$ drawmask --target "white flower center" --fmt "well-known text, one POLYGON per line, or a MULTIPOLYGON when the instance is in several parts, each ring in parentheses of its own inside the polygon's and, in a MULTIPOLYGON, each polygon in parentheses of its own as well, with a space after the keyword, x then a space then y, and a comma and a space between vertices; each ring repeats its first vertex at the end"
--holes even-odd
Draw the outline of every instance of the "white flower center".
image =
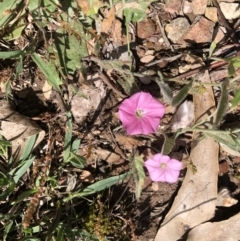
POLYGON ((135 113, 136 117, 138 118, 142 118, 144 115, 144 110, 140 109, 137 109, 135 113))
POLYGON ((165 169, 167 168, 167 164, 165 163, 161 163, 160 166, 160 168, 165 169))

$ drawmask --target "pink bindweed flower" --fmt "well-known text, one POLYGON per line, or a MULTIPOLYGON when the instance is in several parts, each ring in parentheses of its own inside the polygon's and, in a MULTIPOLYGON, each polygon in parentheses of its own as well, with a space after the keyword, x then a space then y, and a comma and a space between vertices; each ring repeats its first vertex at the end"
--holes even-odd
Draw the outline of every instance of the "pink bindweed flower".
POLYGON ((151 94, 143 92, 139 92, 124 100, 121 104, 118 111, 120 120, 121 120, 123 126, 126 130, 129 135, 145 134, 146 135, 155 132, 160 124, 160 120, 163 116, 165 111, 165 107, 158 101, 154 98, 153 98, 151 94))
POLYGON ((145 163, 145 165, 148 170, 151 180, 157 182, 166 182, 173 183, 177 182, 182 166, 181 162, 175 159, 170 159, 170 157, 165 155, 159 154, 157 154, 152 157, 152 159, 148 159, 145 163))

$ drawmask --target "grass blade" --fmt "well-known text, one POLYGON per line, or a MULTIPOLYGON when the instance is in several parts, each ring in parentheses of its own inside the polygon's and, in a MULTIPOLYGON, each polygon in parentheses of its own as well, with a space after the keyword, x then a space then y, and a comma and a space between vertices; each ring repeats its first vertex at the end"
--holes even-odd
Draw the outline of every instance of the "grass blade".
POLYGON ((190 83, 186 84, 179 92, 175 97, 174 96, 172 100, 172 104, 173 106, 177 106, 187 97, 189 90, 190 90, 193 83, 193 80, 191 80, 190 83))
POLYGON ((163 81, 159 80, 156 78, 155 77, 155 82, 158 84, 162 95, 163 95, 163 99, 168 103, 170 104, 172 103, 173 95, 172 91, 168 84, 163 81))
POLYGON ((64 202, 70 201, 72 199, 78 197, 83 197, 92 194, 96 193, 112 186, 118 183, 122 180, 129 176, 132 173, 125 173, 120 175, 107 178, 97 182, 91 185, 86 188, 81 192, 79 192, 72 194, 68 197, 64 199, 64 202))
POLYGON ((214 126, 218 126, 220 123, 222 119, 222 118, 226 112, 228 104, 228 91, 227 87, 229 82, 228 79, 226 79, 222 82, 221 87, 221 96, 217 109, 216 118, 214 124, 214 126))
POLYGON ((137 201, 140 198, 142 189, 144 182, 145 176, 145 172, 143 167, 144 165, 144 161, 142 157, 140 156, 134 156, 132 161, 131 162, 131 167, 133 174, 134 179, 136 187, 135 194, 137 201))
POLYGON ((36 157, 32 157, 32 158, 27 160, 20 168, 15 174, 13 178, 14 182, 17 183, 21 177, 22 177, 25 172, 26 174, 27 169, 31 166, 35 158, 36 157))
POLYGON ((33 60, 37 65, 43 73, 45 76, 50 85, 54 86, 60 93, 61 91, 60 86, 62 83, 62 82, 59 77, 55 67, 52 62, 44 62, 40 56, 36 53, 32 53, 31 57, 32 57, 33 60))
POLYGON ((20 160, 23 161, 30 155, 36 141, 37 137, 37 135, 32 135, 26 143, 26 144, 21 155, 20 160))
POLYGON ((1 51, 0 54, 0 59, 3 59, 16 58, 22 57, 25 53, 26 52, 21 50, 18 50, 14 51, 1 51))
POLYGON ((234 97, 232 101, 232 106, 231 107, 232 109, 236 107, 240 102, 240 87, 236 92, 234 97))
POLYGON ((67 123, 65 135, 64 144, 64 151, 63 153, 64 161, 67 162, 70 155, 71 149, 72 132, 72 117, 70 112, 68 112, 67 115, 67 123))

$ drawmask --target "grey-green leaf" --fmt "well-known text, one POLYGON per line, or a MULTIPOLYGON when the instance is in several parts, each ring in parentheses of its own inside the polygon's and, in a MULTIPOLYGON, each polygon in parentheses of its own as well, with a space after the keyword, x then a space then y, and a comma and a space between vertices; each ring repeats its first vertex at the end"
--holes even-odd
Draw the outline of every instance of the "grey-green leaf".
POLYGON ((143 169, 144 163, 144 161, 142 157, 140 156, 134 156, 132 161, 131 162, 131 167, 133 174, 134 179, 136 187, 135 193, 137 201, 140 197, 141 193, 144 182, 145 176, 144 167, 143 169))
POLYGON ((232 105, 231 108, 235 108, 238 104, 239 106, 240 100, 240 87, 236 92, 232 101, 232 105))
POLYGON ((193 80, 191 80, 190 83, 186 84, 179 92, 175 97, 174 96, 172 100, 172 104, 173 106, 177 106, 187 97, 189 90, 190 90, 193 83, 193 80))
POLYGON ((173 94, 171 89, 167 83, 163 81, 158 79, 159 78, 155 78, 155 82, 158 84, 162 95, 163 95, 163 99, 168 103, 171 104, 173 99, 173 94))
POLYGON ((226 79, 222 82, 221 87, 221 96, 217 109, 216 117, 215 119, 214 126, 218 126, 220 123, 222 119, 222 118, 225 114, 227 109, 228 103, 228 83, 229 83, 228 79, 226 79))
POLYGON ((48 61, 44 61, 37 53, 33 53, 31 56, 33 60, 37 65, 38 66, 45 76, 50 85, 54 86, 59 92, 61 92, 60 85, 63 84, 59 77, 56 69, 53 63, 54 62, 48 61))

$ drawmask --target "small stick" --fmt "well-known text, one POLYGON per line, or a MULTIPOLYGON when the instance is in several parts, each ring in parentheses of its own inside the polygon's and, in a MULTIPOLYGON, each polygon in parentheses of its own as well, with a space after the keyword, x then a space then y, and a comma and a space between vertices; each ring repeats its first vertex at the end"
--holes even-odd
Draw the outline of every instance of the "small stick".
POLYGON ((172 51, 173 53, 174 51, 173 46, 171 45, 169 40, 168 39, 166 35, 163 27, 161 23, 158 15, 156 15, 158 25, 159 25, 163 38, 168 48, 169 47, 170 47, 172 51))

